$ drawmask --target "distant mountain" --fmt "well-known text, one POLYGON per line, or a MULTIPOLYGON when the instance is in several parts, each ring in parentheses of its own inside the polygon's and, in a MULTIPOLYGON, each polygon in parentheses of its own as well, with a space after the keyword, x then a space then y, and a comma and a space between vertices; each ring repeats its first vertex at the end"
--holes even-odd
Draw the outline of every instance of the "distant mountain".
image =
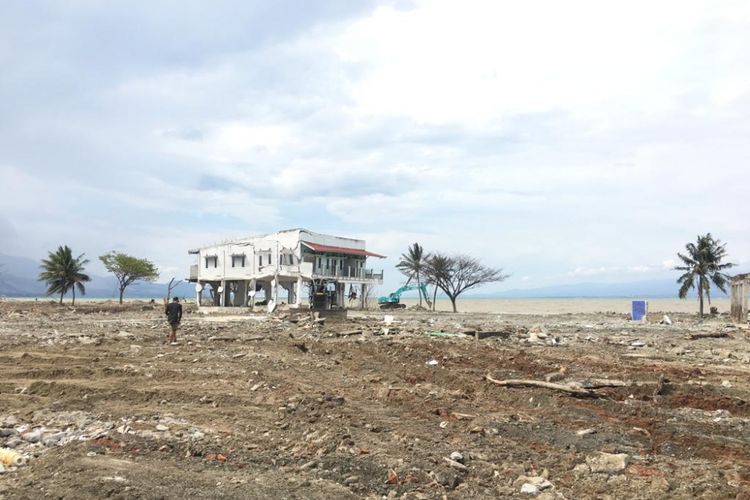
MULTIPOLYGON (((40 269, 38 261, 22 257, 4 255, 0 254, 0 296, 15 297, 42 297, 46 295, 46 287, 44 283, 37 280, 40 269)), ((112 276, 100 276, 90 275, 92 281, 86 284, 86 298, 119 298, 117 280, 112 276)), ((159 298, 165 296, 167 285, 163 283, 135 282, 126 289, 125 296, 131 298, 159 298)), ((189 283, 180 283, 173 291, 173 295, 189 297, 194 295, 194 286, 189 283)))

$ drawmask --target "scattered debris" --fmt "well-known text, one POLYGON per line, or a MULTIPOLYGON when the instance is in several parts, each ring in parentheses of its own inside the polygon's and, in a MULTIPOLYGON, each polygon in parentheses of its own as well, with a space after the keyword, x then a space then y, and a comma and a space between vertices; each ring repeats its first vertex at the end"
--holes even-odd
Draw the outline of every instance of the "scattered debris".
POLYGON ((592 473, 600 473, 615 474, 623 472, 628 465, 629 455, 623 453, 617 454, 613 454, 602 452, 586 458, 586 462, 592 473))
POLYGON ((728 338, 731 336, 726 332, 720 331, 722 332, 716 332, 696 333, 688 335, 687 338, 690 340, 696 340, 710 338, 728 338))
POLYGON ((9 449, 5 448, 0 448, 0 464, 8 466, 16 466, 16 467, 24 465, 27 459, 22 455, 14 450, 9 449))
POLYGON ((444 457, 443 460, 451 467, 458 470, 463 471, 469 471, 468 467, 461 463, 457 461, 447 457, 444 457))
POLYGON ((511 387, 540 387, 564 392, 576 395, 586 396, 590 396, 594 394, 593 392, 575 383, 561 384, 551 383, 542 381, 532 380, 511 379, 507 380, 496 380, 488 373, 485 378, 489 381, 497 385, 511 387))
POLYGON ((750 412, 746 373, 750 361, 746 330, 720 316, 699 321, 695 314, 669 313, 676 328, 657 324, 663 313, 635 325, 624 312, 573 315, 450 313, 398 310, 387 326, 380 311, 326 315, 326 321, 315 322, 316 315, 280 304, 272 316, 261 310, 233 315, 197 315, 187 304, 178 348, 163 347, 164 319, 161 309, 84 303, 74 311, 45 301, 43 305, 10 300, 0 303, 0 363, 3 369, 0 447, 28 458, 27 466, 0 463, 0 495, 34 495, 28 491, 100 493, 112 496, 147 497, 153 484, 169 484, 168 496, 183 496, 208 491, 231 498, 252 487, 258 496, 273 498, 292 495, 325 498, 537 497, 545 500, 593 496, 658 498, 706 496, 732 498, 744 493, 749 454, 744 437, 750 412), (558 396, 552 390, 575 396, 595 396, 582 401, 558 396), (728 334, 719 342, 710 341, 718 333, 728 334), (627 349, 635 341, 649 347, 627 349), (709 341, 686 340, 692 334, 709 341), (497 389, 496 384, 525 389, 497 389), (489 378, 476 383, 492 367, 489 378))

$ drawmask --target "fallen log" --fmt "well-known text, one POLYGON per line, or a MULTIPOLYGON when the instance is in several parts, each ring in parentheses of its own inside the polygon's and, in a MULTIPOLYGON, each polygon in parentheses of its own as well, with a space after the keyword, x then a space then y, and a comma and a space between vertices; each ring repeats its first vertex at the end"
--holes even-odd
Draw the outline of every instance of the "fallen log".
POLYGON ((710 332, 708 333, 700 333, 690 334, 687 338, 690 340, 696 340, 706 338, 727 338, 731 336, 726 332, 710 332))
POLYGON ((534 380, 519 379, 499 380, 495 379, 488 373, 485 378, 489 381, 497 385, 511 387, 540 387, 564 392, 575 395, 587 396, 596 395, 593 391, 587 389, 576 383, 560 384, 534 380))
POLYGON ((360 335, 364 332, 360 329, 356 330, 354 330, 339 332, 335 332, 336 337, 346 337, 351 336, 360 335))
POLYGON ((632 385, 632 383, 628 381, 619 380, 615 379, 587 379, 575 383, 586 389, 592 389, 610 387, 626 387, 632 385))

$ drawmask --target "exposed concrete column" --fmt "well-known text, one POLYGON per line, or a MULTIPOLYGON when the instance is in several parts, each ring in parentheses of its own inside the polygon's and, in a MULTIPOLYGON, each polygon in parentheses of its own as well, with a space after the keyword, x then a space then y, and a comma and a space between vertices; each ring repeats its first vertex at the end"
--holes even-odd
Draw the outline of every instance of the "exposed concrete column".
POLYGON ((337 282, 337 303, 339 308, 344 308, 346 304, 345 300, 346 290, 346 284, 344 283, 337 282))
POLYGON ((246 302, 247 294, 247 281, 243 280, 238 281, 237 291, 235 297, 233 306, 244 306, 246 302))
POLYGON ((360 295, 360 308, 364 310, 365 308, 365 304, 367 289, 367 285, 363 283, 361 286, 360 295))
POLYGON ((246 299, 248 304, 250 305, 250 307, 254 309, 255 305, 255 296, 256 292, 257 284, 255 279, 251 279, 250 282, 249 288, 246 299))
POLYGON ((295 304, 298 309, 301 306, 302 300, 303 280, 301 276, 297 278, 296 288, 295 303, 295 304))
POLYGON ((224 307, 227 305, 226 303, 228 295, 226 285, 226 280, 221 280, 221 284, 220 284, 222 292, 219 294, 219 298, 220 296, 219 303, 220 307, 224 307))
POLYGON ((196 284, 196 305, 200 308, 201 304, 202 289, 203 285, 202 285, 199 280, 196 284), (200 292, 197 288, 199 286, 201 287, 200 292))

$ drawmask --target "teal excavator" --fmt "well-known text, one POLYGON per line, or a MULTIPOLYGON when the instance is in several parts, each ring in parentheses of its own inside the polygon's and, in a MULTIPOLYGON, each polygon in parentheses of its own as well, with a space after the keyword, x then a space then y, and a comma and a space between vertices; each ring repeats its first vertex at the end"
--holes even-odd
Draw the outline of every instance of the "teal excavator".
POLYGON ((386 296, 378 297, 378 303, 381 309, 389 309, 406 308, 405 304, 400 303, 401 294, 407 291, 414 290, 421 290, 429 308, 431 302, 429 301, 425 284, 408 284, 408 283, 386 296))

